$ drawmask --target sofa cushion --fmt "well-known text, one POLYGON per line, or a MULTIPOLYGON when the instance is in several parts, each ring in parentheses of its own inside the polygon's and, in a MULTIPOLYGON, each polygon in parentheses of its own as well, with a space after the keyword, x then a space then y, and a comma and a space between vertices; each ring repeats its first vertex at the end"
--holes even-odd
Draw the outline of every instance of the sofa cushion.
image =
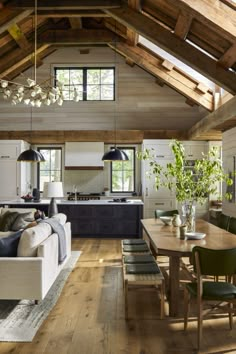
POLYGON ((9 236, 0 238, 0 257, 13 257, 17 256, 17 250, 19 242, 22 232, 22 230, 20 230, 15 233, 14 233, 9 236))
POLYGON ((37 249, 39 245, 40 244, 45 240, 46 240, 49 235, 51 235, 52 231, 51 227, 49 224, 43 223, 39 223, 39 224, 33 227, 25 229, 22 234, 18 247, 17 254, 20 257, 29 257, 36 256, 37 254, 37 249))
POLYGON ((12 212, 8 211, 1 215, 0 220, 0 231, 7 231, 11 230, 12 226, 16 219, 18 215, 18 213, 16 212, 12 212))
POLYGON ((32 220, 31 215, 33 213, 30 212, 26 213, 19 213, 10 230, 17 231, 26 227, 32 220))

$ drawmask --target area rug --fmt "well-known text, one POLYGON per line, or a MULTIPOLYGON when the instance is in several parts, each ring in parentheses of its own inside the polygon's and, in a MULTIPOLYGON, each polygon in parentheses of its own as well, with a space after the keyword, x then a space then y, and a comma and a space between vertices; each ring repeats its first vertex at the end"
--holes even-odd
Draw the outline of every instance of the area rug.
POLYGON ((30 342, 32 341, 40 326, 55 305, 61 293, 65 283, 68 277, 75 265, 81 253, 78 251, 72 251, 72 255, 67 262, 56 279, 45 298, 37 305, 31 300, 0 300, 0 341, 13 342, 30 342))

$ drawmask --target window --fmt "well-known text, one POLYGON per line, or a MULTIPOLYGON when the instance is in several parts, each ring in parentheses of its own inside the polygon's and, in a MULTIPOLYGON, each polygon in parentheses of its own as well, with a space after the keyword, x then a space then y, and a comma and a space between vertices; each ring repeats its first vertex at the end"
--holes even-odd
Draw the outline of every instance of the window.
POLYGON ((63 94, 65 100, 73 100, 76 94, 80 100, 87 101, 99 101, 114 100, 115 94, 115 68, 109 67, 96 68, 88 67, 55 67, 55 83, 58 80, 63 83, 63 94))
POLYGON ((62 179, 62 152, 61 148, 54 148, 46 147, 40 148, 39 146, 38 151, 42 153, 46 161, 43 163, 39 163, 38 166, 38 187, 40 191, 43 191, 44 186, 44 182, 59 181, 63 180, 62 179))
POLYGON ((121 161, 111 162, 111 192, 134 192, 135 190, 135 148, 123 148, 123 147, 119 149, 121 149, 128 155, 129 159, 129 161, 121 161))

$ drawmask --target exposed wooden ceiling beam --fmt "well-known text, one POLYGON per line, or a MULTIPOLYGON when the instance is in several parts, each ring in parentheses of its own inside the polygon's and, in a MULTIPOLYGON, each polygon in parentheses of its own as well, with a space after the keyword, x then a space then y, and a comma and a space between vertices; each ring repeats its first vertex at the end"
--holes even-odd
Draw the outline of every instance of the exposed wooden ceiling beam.
POLYGON ((230 8, 230 7, 226 5, 220 0, 178 0, 178 5, 175 0, 166 0, 167 3, 176 6, 177 4, 179 8, 192 14, 192 16, 200 21, 200 22, 208 24, 213 24, 219 31, 227 34, 229 38, 234 41, 234 39, 236 36, 236 20, 235 11, 230 8))
MULTIPOLYGON (((8 55, 7 60, 4 56, 0 61, 0 78, 4 78, 6 77, 18 68, 19 68, 28 61, 32 61, 32 56, 35 53, 31 50, 33 49, 25 50, 18 49, 11 52, 11 55, 8 55)), ((39 55, 49 47, 48 43, 47 45, 43 45, 37 49, 37 55, 39 55)))
POLYGON ((9 33, 19 46, 22 49, 28 49, 30 45, 24 34, 17 24, 12 24, 11 27, 8 28, 8 31, 9 33))
POLYGON ((175 35, 184 40, 185 40, 188 34, 192 21, 192 16, 184 11, 180 11, 176 25, 174 31, 175 35))
MULTIPOLYGON (((13 16, 11 20, 9 20, 0 27, 0 34, 1 34, 6 31, 14 24, 19 22, 29 16, 32 12, 32 10, 27 10, 25 11, 24 11, 15 16, 13 16)), ((4 11, 3 12, 4 14, 4 11)))
POLYGON ((69 18, 69 21, 72 29, 81 29, 83 27, 82 24, 82 19, 77 17, 78 18, 69 18))
POLYGON ((226 69, 227 69, 233 66, 236 61, 236 41, 224 54, 218 61, 219 64, 221 65, 226 69))
POLYGON ((213 109, 213 94, 209 92, 203 93, 197 90, 198 82, 192 80, 191 78, 181 74, 181 73, 178 69, 174 67, 170 70, 163 67, 163 59, 157 56, 153 56, 140 46, 133 47, 129 46, 126 43, 120 42, 115 45, 113 43, 109 43, 110 47, 116 50, 122 55, 129 58, 138 65, 153 75, 157 77, 166 84, 185 96, 189 98, 199 105, 203 106, 205 108, 210 111, 214 110, 213 109))
POLYGON ((57 10, 41 10, 39 11, 38 12, 38 16, 42 17, 51 18, 61 18, 66 17, 70 18, 87 17, 109 17, 109 15, 100 10, 61 10, 63 11, 57 10))
POLYGON ((215 128, 228 120, 236 118, 236 96, 230 100, 216 110, 205 117, 191 128, 188 133, 188 138, 193 140, 197 138, 199 136, 201 136, 206 133, 210 130, 215 128))
MULTIPOLYGON (((127 28, 127 42, 129 45, 133 45, 133 46, 137 45, 138 41, 138 34, 134 31, 127 28)), ((140 11, 140 0, 128 0, 128 6, 134 10, 140 11)))
MULTIPOLYGON (((66 0, 68 1, 60 0, 55 1, 53 0, 49 0, 45 2, 45 0, 38 0, 37 9, 40 10, 70 10, 75 9, 73 10, 84 9, 100 9, 115 8, 120 6, 121 2, 120 0, 79 0, 81 1, 73 0, 66 0)), ((5 6, 23 9, 34 9, 35 5, 35 0, 29 0, 19 1, 15 0, 10 2, 5 6)))
MULTIPOLYGON (((115 140, 115 135, 114 131, 104 130, 88 130, 74 131, 66 130, 39 131, 33 130, 35 131, 0 131, 0 140, 4 139, 11 140, 18 139, 22 140, 29 141, 34 144, 53 143, 58 143, 62 144, 69 141, 75 142, 76 141, 84 142, 97 141, 102 141, 108 144, 113 144, 115 140)), ((168 130, 116 130, 116 143, 131 143, 135 144, 142 143, 144 139, 170 139, 174 138, 183 140, 186 139, 186 131, 168 130)))
POLYGON ((114 35, 111 31, 107 30, 77 29, 70 29, 68 30, 50 30, 43 33, 40 37, 38 41, 39 43, 43 43, 61 45, 67 45, 83 43, 105 43, 109 42, 114 41, 114 35))
POLYGON ((180 39, 173 34, 166 28, 142 14, 135 11, 124 5, 122 8, 104 10, 114 18, 126 26, 137 32, 152 42, 169 52, 207 77, 211 80, 231 93, 236 94, 236 82, 234 73, 226 70, 218 65, 216 61, 199 50, 189 43, 180 39))

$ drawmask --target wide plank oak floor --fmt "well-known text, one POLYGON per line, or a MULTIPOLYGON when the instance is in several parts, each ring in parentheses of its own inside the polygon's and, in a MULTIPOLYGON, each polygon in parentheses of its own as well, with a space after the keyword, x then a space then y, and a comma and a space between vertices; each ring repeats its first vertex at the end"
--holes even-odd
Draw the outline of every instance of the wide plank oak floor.
MULTIPOLYGON (((190 318, 188 333, 183 332, 183 317, 159 319, 159 300, 155 291, 150 289, 129 291, 129 311, 131 319, 126 322, 124 318, 124 299, 123 295, 120 240, 90 239, 73 239, 72 250, 81 250, 82 254, 69 278, 57 303, 31 343, 0 343, 0 354, 118 354, 185 354, 196 353, 196 324, 195 317, 190 318)), ((203 347, 200 353, 222 354, 227 353, 236 353, 236 329, 230 331, 227 316, 221 316, 220 318, 205 320, 204 324, 203 347)), ((168 313, 168 306, 166 302, 166 313, 168 313)))

